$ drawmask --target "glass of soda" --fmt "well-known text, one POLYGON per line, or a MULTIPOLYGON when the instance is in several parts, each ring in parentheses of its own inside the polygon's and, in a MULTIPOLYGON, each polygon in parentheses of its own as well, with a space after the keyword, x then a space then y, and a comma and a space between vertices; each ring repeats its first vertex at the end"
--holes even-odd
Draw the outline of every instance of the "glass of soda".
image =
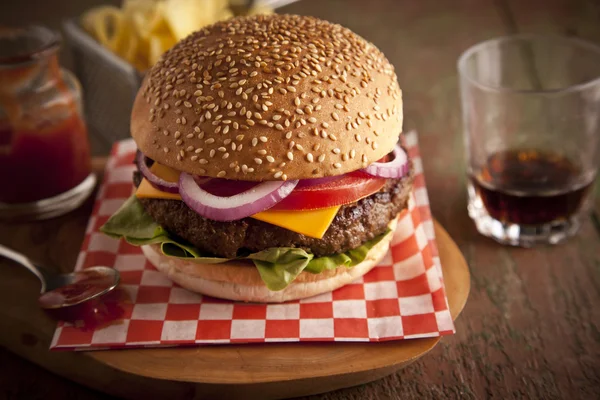
POLYGON ((465 145, 468 170, 468 211, 480 233, 502 243, 527 247, 539 244, 556 244, 576 234, 583 219, 589 216, 600 157, 600 47, 576 38, 538 35, 516 35, 491 40, 475 45, 463 53, 458 62, 465 145))

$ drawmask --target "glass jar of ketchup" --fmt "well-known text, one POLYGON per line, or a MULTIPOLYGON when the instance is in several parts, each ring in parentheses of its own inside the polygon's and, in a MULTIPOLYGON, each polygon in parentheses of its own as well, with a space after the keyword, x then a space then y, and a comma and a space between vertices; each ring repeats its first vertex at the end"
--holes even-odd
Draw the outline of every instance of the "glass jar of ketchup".
POLYGON ((96 179, 91 170, 91 160, 86 126, 82 113, 80 84, 71 73, 61 68, 58 61, 59 35, 39 25, 26 28, 0 28, 0 218, 43 219, 63 214, 79 206, 89 195, 94 187, 96 179))

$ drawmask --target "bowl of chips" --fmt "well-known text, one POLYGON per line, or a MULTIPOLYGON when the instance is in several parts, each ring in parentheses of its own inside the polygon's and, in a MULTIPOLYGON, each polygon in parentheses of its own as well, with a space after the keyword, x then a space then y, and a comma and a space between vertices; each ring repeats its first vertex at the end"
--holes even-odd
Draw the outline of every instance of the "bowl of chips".
POLYGON ((101 6, 89 10, 79 17, 65 22, 63 27, 67 44, 73 56, 73 68, 82 85, 87 123, 93 134, 99 135, 109 143, 129 136, 129 122, 132 104, 146 70, 156 63, 162 54, 191 33, 213 23, 241 14, 248 15, 273 13, 276 6, 273 1, 214 0, 124 0, 121 7, 101 6))

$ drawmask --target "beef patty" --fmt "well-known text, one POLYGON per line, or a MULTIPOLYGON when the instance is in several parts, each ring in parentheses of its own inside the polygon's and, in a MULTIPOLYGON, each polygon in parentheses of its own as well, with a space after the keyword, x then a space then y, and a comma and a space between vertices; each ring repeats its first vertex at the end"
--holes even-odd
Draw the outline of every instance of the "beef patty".
MULTIPOLYGON (((245 252, 255 252, 274 247, 289 247, 302 248, 318 256, 337 254, 355 248, 385 232, 388 223, 401 211, 406 208, 412 186, 413 174, 400 179, 388 179, 381 190, 356 202, 341 207, 322 239, 313 238, 264 222, 251 218, 245 218, 237 221, 223 222, 206 219, 189 208, 183 201, 162 199, 139 199, 147 213, 166 230, 187 241, 201 250, 216 256, 232 258, 245 252)), ((134 179, 136 187, 139 183, 139 174, 135 174, 134 179)))

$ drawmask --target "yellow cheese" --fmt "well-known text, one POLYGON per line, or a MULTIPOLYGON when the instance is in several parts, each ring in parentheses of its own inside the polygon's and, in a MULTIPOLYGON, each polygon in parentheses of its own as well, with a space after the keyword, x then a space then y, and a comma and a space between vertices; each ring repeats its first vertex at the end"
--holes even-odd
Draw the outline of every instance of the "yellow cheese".
POLYGON ((340 206, 335 206, 327 208, 307 211, 281 210, 269 210, 252 215, 251 217, 277 226, 315 238, 322 238, 339 210, 340 206))
MULTIPOLYGON (((292 210, 288 211, 282 210, 269 210, 252 215, 251 218, 266 222, 308 236, 316 238, 322 238, 339 210, 340 206, 336 206, 327 208, 305 211, 300 210, 296 211, 292 210)), ((141 183, 135 193, 137 198, 151 198, 172 199, 181 200, 180 195, 161 191, 153 187, 146 179, 142 179, 141 183)), ((163 179, 170 182, 177 182, 179 177, 179 172, 175 170, 154 162, 150 169, 154 174, 163 179)))

